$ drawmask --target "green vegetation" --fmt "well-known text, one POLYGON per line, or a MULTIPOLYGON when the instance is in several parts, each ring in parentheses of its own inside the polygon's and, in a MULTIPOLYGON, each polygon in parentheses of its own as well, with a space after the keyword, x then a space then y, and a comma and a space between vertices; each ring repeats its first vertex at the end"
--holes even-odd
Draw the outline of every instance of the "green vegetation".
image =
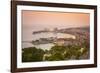
POLYGON ((54 46, 49 50, 44 50, 34 47, 24 48, 22 51, 22 62, 30 62, 45 61, 56 61, 65 60, 69 60, 74 59, 72 60, 80 59, 78 60, 83 59, 88 59, 89 55, 86 53, 89 53, 89 44, 85 42, 83 42, 81 46, 77 45, 73 45, 63 46, 56 45, 54 46))
POLYGON ((22 51, 22 61, 25 62, 29 62, 42 61, 43 56, 44 52, 42 49, 38 49, 34 47, 29 47, 31 48, 24 48, 22 51))

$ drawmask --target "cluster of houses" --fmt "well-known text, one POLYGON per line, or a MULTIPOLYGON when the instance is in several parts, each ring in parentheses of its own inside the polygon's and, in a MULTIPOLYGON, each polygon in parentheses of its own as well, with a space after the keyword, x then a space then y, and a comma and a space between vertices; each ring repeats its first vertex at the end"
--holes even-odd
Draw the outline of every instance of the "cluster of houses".
POLYGON ((77 45, 81 45, 82 41, 86 40, 88 43, 89 41, 90 36, 89 38, 89 33, 86 29, 84 32, 84 29, 81 29, 77 28, 79 29, 75 29, 65 30, 67 29, 62 30, 62 31, 57 29, 56 27, 55 29, 51 30, 46 29, 42 31, 34 32, 33 33, 33 34, 47 32, 60 32, 64 33, 71 32, 69 33, 75 36, 69 38, 63 37, 56 37, 42 38, 39 39, 31 42, 34 44, 38 44, 36 45, 41 44, 53 43, 61 46, 62 45, 67 45, 65 46, 70 45, 74 45, 72 44, 77 45))

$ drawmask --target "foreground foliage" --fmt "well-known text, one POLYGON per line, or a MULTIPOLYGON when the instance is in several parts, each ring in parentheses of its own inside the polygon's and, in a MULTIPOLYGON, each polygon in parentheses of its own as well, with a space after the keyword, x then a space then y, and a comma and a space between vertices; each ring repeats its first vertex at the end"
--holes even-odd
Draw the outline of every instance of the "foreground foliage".
POLYGON ((53 61, 68 60, 74 60, 79 59, 77 60, 84 59, 88 59, 89 57, 89 44, 85 42, 84 43, 83 42, 81 46, 75 45, 61 46, 57 45, 53 46, 50 50, 43 50, 39 48, 33 47, 26 48, 22 49, 22 62, 30 62, 45 61, 53 61))

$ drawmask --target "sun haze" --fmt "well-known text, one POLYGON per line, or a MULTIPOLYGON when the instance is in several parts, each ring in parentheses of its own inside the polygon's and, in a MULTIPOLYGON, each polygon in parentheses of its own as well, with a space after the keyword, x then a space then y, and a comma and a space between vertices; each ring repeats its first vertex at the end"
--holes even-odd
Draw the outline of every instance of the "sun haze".
POLYGON ((54 27, 61 28, 66 28, 79 27, 83 27, 91 25, 90 24, 90 15, 87 13, 76 13, 72 12, 74 13, 60 12, 48 12, 44 11, 46 12, 42 11, 28 11, 30 10, 26 11, 28 10, 23 10, 22 13, 22 20, 23 28, 28 28, 29 27, 35 29, 35 28, 39 29, 44 28, 56 28, 54 27))

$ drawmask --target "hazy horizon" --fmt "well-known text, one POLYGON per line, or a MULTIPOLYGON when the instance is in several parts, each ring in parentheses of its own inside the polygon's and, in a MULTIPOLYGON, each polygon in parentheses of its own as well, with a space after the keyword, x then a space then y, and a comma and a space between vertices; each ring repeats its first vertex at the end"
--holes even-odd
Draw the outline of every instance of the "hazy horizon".
POLYGON ((62 28, 60 29, 64 28, 68 28, 81 27, 86 27, 90 25, 90 17, 89 19, 90 15, 87 13, 72 13, 58 12, 50 12, 36 11, 31 11, 27 10, 29 11, 23 10, 22 13, 22 26, 23 30, 32 29, 34 30, 32 31, 37 30, 41 30, 45 28, 51 28, 49 29, 54 28, 60 28, 58 29, 62 28))

